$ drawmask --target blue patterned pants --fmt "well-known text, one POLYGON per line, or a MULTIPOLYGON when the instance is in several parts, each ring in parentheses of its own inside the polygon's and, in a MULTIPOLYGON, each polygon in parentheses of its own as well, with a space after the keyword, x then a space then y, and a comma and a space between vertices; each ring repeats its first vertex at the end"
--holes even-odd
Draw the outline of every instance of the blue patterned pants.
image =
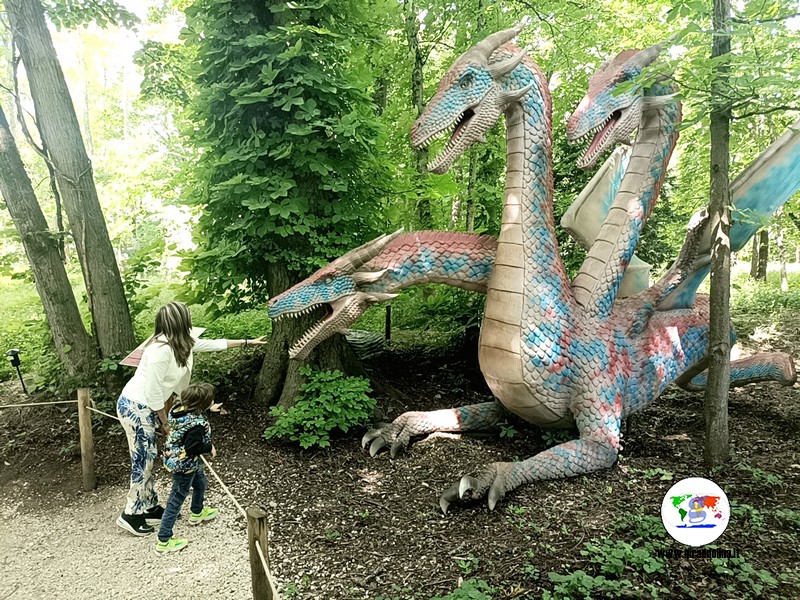
POLYGON ((154 461, 157 455, 156 434, 156 413, 146 406, 132 401, 121 395, 117 403, 117 414, 126 433, 131 459, 131 468, 130 487, 127 497, 125 512, 129 514, 141 514, 154 507, 159 503, 154 487, 154 480, 152 472, 154 461))

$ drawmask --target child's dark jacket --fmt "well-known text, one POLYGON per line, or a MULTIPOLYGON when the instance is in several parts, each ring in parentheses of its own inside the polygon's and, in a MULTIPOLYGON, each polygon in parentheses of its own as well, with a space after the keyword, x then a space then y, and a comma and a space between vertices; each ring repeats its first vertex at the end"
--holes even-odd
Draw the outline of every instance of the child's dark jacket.
POLYGON ((171 431, 165 443, 163 464, 169 472, 188 473, 195 471, 198 467, 200 455, 211 451, 211 429, 206 414, 188 411, 182 406, 175 406, 169 412, 169 424, 171 431))

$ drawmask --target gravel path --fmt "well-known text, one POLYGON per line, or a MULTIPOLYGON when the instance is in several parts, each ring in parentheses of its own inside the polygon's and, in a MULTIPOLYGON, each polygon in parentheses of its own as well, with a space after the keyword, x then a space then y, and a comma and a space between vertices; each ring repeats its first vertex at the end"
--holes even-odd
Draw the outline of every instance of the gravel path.
POLYGON ((156 600, 176 598, 247 599, 252 598, 245 521, 212 486, 208 493, 208 504, 221 507, 221 515, 217 520, 194 527, 187 526, 188 501, 174 533, 190 540, 189 546, 180 552, 165 556, 154 554, 155 534, 142 538, 127 534, 114 523, 127 489, 119 486, 112 486, 65 500, 62 508, 33 513, 12 497, 0 497, 0 600, 79 599, 89 600, 146 598, 156 600))

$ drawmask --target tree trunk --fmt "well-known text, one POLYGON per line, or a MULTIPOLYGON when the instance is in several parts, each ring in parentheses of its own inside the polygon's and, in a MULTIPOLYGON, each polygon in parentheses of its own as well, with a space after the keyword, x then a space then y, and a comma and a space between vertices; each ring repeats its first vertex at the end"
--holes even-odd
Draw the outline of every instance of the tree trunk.
POLYGON ((92 167, 83 142, 77 117, 45 20, 42 7, 38 0, 6 0, 6 8, 25 68, 43 142, 48 148, 56 174, 62 201, 68 217, 83 273, 96 341, 104 357, 128 351, 136 345, 135 337, 120 275, 93 179, 92 167))
MULTIPOLYGON (((424 109, 424 75, 425 57, 420 46, 420 25, 417 12, 414 8, 413 1, 405 3, 404 8, 405 30, 408 47, 413 59, 413 64, 411 78, 411 101, 418 117, 424 109)), ((419 195, 416 207, 417 228, 422 229, 428 229, 432 227, 432 220, 430 200, 426 193, 419 195)), ((413 149, 416 171, 421 175, 426 175, 429 158, 429 149, 424 147, 419 149, 413 149)))
POLYGON ((756 275, 755 278, 757 280, 766 281, 767 277, 767 270, 769 258, 769 233, 767 229, 763 229, 759 234, 759 246, 756 275))
POLYGON ((466 227, 466 231, 470 233, 474 233, 474 227, 476 207, 478 199, 477 196, 477 175, 479 159, 479 151, 475 148, 471 148, 469 156, 469 168, 467 192, 466 227))
POLYGON ((86 382, 93 370, 95 357, 94 346, 85 329, 58 247, 58 238, 51 233, 36 197, 13 138, 5 115, 0 106, 0 190, 25 249, 50 328, 57 354, 69 375, 78 377, 81 382, 86 382))
MULTIPOLYGON (((728 85, 729 67, 724 63, 718 63, 714 68, 712 83, 710 124, 711 147, 710 156, 711 177, 710 186, 710 224, 713 234, 710 304, 709 358, 708 377, 705 400, 706 435, 704 457, 707 466, 714 467, 730 459, 730 450, 728 420, 728 397, 730 378, 730 242, 729 238, 730 224, 729 151, 731 109, 725 94, 728 85)), ((730 52, 730 0, 714 0, 712 57, 720 57, 730 52)))
MULTIPOLYGON (((266 348, 265 358, 258 376, 254 396, 256 401, 268 406, 275 404, 287 408, 295 404, 302 380, 299 370, 302 366, 309 363, 321 370, 339 370, 350 375, 364 375, 363 368, 343 336, 337 335, 319 345, 306 361, 289 360, 288 352, 293 342, 325 314, 322 309, 309 315, 296 318, 289 318, 274 322, 271 336, 266 348)), ((269 271, 267 284, 269 296, 274 297, 295 283, 284 266, 277 265, 269 271)))
POLYGON ((760 235, 758 233, 753 236, 752 243, 751 255, 750 268, 750 277, 753 279, 757 279, 758 270, 758 266, 759 246, 760 235))
POLYGON ((788 282, 788 278, 786 264, 786 257, 784 235, 784 229, 780 222, 777 226, 778 230, 777 241, 777 245, 780 269, 780 284, 782 293, 788 292, 789 287, 788 282))

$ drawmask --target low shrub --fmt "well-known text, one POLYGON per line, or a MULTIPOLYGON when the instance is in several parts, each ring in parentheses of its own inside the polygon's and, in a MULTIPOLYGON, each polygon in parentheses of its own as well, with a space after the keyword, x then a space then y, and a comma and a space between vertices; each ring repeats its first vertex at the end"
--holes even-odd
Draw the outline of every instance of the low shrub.
POLYGON ((338 430, 345 433, 352 427, 363 425, 372 414, 376 401, 367 394, 372 391, 367 379, 360 377, 349 377, 338 371, 316 371, 309 367, 302 367, 301 372, 305 379, 295 405, 288 409, 281 407, 272 407, 271 415, 276 418, 275 424, 263 432, 266 439, 274 438, 296 442, 304 449, 312 446, 329 447, 331 431, 338 430))

